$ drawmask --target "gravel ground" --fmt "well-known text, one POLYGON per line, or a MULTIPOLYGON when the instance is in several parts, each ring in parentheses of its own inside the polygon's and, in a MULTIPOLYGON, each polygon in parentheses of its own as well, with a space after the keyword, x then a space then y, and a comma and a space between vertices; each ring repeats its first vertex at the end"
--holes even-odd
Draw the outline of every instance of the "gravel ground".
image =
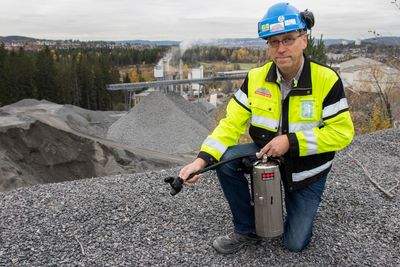
POLYGON ((162 178, 178 173, 177 169, 131 175, 121 175, 23 188, 0 194, 0 266, 241 266, 400 266, 400 187, 393 190, 394 198, 389 199, 366 179, 363 169, 353 161, 353 157, 361 162, 388 189, 399 177, 396 167, 400 165, 399 143, 400 131, 390 130, 359 137, 345 150, 338 153, 316 221, 312 243, 303 253, 292 253, 284 249, 280 239, 266 240, 259 245, 247 248, 233 255, 218 255, 210 245, 213 239, 231 229, 231 217, 214 172, 209 172, 194 186, 186 187, 175 197, 170 196, 168 186, 163 183, 162 178))
POLYGON ((107 133, 107 138, 134 147, 142 148, 169 153, 186 153, 198 150, 201 144, 210 132, 209 128, 212 123, 208 118, 208 116, 197 107, 180 96, 174 95, 166 95, 156 92, 146 97, 127 114, 112 124, 107 133))

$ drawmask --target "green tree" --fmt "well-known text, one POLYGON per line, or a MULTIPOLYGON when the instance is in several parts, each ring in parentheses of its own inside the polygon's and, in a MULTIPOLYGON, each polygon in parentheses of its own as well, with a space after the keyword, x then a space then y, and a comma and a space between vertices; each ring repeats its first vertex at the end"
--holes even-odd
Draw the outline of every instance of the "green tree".
POLYGON ((16 64, 17 64, 16 68, 19 69, 19 73, 14 73, 17 77, 19 88, 18 100, 26 98, 31 98, 35 97, 36 93, 35 94, 34 80, 35 68, 33 60, 31 55, 25 53, 25 51, 21 48, 18 53, 18 58, 16 64))
POLYGON ((78 106, 80 105, 78 87, 77 82, 76 61, 66 58, 59 62, 56 66, 56 82, 58 90, 57 92, 60 103, 77 105, 78 106))
POLYGON ((94 75, 92 71, 91 65, 88 59, 88 55, 82 55, 77 66, 78 79, 78 83, 80 94, 80 106, 87 109, 91 109, 95 106, 92 100, 93 99, 92 97, 94 85, 94 75))
POLYGON ((53 102, 67 104, 71 104, 90 109, 112 109, 114 104, 124 101, 123 92, 106 91, 106 84, 120 83, 119 67, 129 65, 135 65, 142 80, 148 72, 143 72, 139 67, 143 62, 150 63, 156 63, 168 48, 118 48, 114 49, 104 48, 91 48, 87 47, 56 50, 51 50, 47 47, 38 52, 27 52, 22 49, 10 51, 5 50, 4 45, 0 44, 0 105, 10 104, 25 98, 31 98, 46 99, 53 102))
POLYGON ((307 56, 321 63, 326 64, 327 62, 326 50, 325 47, 322 34, 321 35, 320 39, 316 42, 315 43, 315 39, 312 35, 312 34, 311 30, 310 32, 307 36, 307 47, 305 51, 306 56, 307 56))
POLYGON ((129 77, 128 73, 126 73, 123 79, 123 83, 131 83, 131 81, 129 77))
POLYGON ((6 60, 7 56, 7 51, 6 51, 3 43, 0 43, 0 106, 4 105, 4 104, 6 101, 5 97, 6 89, 7 89, 6 84, 4 70, 6 60))
POLYGON ((56 82, 56 70, 55 65, 53 60, 53 56, 49 48, 45 46, 45 48, 38 52, 36 63, 36 67, 35 82, 37 90, 37 97, 40 99, 45 99, 52 102, 61 102, 57 97, 58 95, 57 90, 58 90, 56 82))
POLYGON ((3 100, 3 104, 9 104, 20 100, 24 98, 31 98, 35 96, 34 89, 34 84, 33 80, 35 72, 34 65, 32 59, 29 55, 26 55, 24 50, 21 48, 17 51, 13 50, 9 53, 4 62, 2 74, 3 78, 3 82, 4 86, 2 94, 3 100))

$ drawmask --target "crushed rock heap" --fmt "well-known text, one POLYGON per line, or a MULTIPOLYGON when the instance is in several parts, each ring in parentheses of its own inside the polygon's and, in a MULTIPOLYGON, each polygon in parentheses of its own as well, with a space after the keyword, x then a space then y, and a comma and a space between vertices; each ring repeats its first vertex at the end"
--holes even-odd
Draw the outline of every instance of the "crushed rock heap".
POLYGON ((94 111, 85 109, 72 105, 67 104, 65 105, 57 104, 46 100, 24 99, 12 104, 1 107, 0 110, 3 115, 19 115, 23 116, 36 115, 40 114, 43 117, 52 117, 65 124, 72 129, 79 132, 93 136, 103 138, 106 136, 108 128, 113 123, 122 116, 126 112, 102 111, 94 111))
POLYGON ((23 186, 28 186, 40 183, 56 182, 115 174, 141 172, 151 169, 158 169, 181 165, 188 160, 165 154, 157 152, 134 148, 104 139, 109 126, 119 118, 121 114, 116 112, 91 111, 71 105, 60 105, 44 100, 40 101, 33 99, 25 99, 16 103, 0 108, 0 191, 8 190, 23 186))
POLYGON ((216 124, 212 119, 197 106, 189 102, 179 95, 171 93, 165 94, 154 92, 143 99, 125 115, 110 126, 106 138, 135 147, 148 149, 168 153, 188 153, 199 150, 201 144, 216 124))
POLYGON ((316 218, 313 239, 309 247, 301 253, 294 253, 284 250, 281 239, 267 240, 229 256, 217 254, 211 246, 214 238, 231 230, 231 215, 214 172, 208 172, 193 186, 185 186, 181 193, 173 197, 169 195, 169 186, 162 181, 164 177, 178 174, 178 168, 155 172, 112 176, 22 188, 0 194, 0 266, 7 266, 219 266, 400 266, 400 188, 399 184, 400 148, 400 130, 392 129, 356 137, 353 143, 338 154, 328 179, 322 202, 316 218), (383 188, 394 196, 388 197, 367 179, 368 172, 383 188))

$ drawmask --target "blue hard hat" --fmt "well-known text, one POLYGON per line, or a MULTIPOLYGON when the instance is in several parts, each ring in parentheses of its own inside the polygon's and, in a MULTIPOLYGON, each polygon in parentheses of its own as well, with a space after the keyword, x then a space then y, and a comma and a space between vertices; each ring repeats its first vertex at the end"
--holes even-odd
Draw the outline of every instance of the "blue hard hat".
POLYGON ((296 8, 292 6, 288 3, 277 3, 269 8, 267 12, 258 24, 258 33, 259 37, 265 39, 271 36, 297 30, 305 30, 309 29, 313 26, 314 22, 314 18, 311 12, 307 11, 303 12, 299 12, 296 8), (308 12, 305 14, 312 16, 312 25, 310 25, 304 15, 305 12, 308 12))

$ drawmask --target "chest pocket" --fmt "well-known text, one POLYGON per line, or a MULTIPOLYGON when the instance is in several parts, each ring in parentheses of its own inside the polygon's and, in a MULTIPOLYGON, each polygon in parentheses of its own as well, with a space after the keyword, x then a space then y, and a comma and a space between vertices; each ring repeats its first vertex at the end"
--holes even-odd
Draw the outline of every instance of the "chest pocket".
POLYGON ((258 115, 266 116, 271 118, 275 117, 275 114, 278 113, 276 101, 263 98, 255 97, 254 97, 249 100, 249 105, 251 109, 253 114, 258 115))
POLYGON ((320 105, 316 99, 311 95, 309 96, 300 96, 295 98, 295 104, 294 102, 295 111, 294 116, 296 121, 319 121, 321 118, 321 110, 320 105))
POLYGON ((278 109, 279 108, 277 102, 269 99, 252 98, 249 102, 249 106, 251 107, 252 116, 251 121, 252 125, 263 128, 267 130, 276 132, 277 128, 278 130, 280 113, 278 109))

